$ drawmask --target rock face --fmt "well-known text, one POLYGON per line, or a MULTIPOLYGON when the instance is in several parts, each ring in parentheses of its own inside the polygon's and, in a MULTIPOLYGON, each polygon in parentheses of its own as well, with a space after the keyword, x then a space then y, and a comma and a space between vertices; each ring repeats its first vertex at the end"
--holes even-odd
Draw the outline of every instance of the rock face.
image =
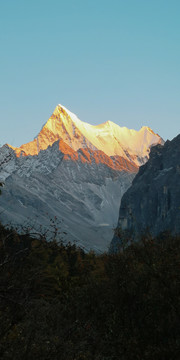
POLYGON ((165 231, 169 231, 173 234, 180 234, 180 135, 179 135, 171 141, 167 141, 164 146, 158 145, 152 148, 148 162, 144 165, 140 167, 139 171, 133 181, 131 186, 124 195, 121 202, 117 229, 120 236, 114 236, 111 245, 111 249, 116 249, 118 244, 122 242, 123 236, 137 240, 141 235, 147 231, 155 236, 165 231))
POLYGON ((146 126, 137 131, 121 127, 109 121, 103 124, 95 126, 84 123, 62 105, 58 105, 50 118, 34 140, 17 148, 5 144, 0 150, 0 180, 5 182, 0 200, 0 220, 5 224, 12 224, 12 226, 27 227, 37 231, 49 229, 51 219, 57 219, 57 226, 61 234, 66 233, 65 240, 74 241, 87 250, 92 249, 99 251, 107 250, 113 235, 113 228, 117 225, 119 206, 121 197, 131 184, 140 164, 146 162, 152 145, 159 143, 164 143, 162 139, 146 126))

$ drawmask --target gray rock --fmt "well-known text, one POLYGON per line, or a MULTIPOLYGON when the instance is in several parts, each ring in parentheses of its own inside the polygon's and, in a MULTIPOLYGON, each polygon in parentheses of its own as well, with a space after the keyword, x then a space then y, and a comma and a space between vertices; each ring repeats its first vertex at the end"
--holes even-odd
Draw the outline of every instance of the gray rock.
POLYGON ((127 191, 122 198, 117 229, 111 243, 110 251, 116 251, 119 246, 121 246, 123 241, 138 240, 144 234, 148 232, 154 237, 163 232, 168 231, 173 234, 180 234, 180 134, 171 141, 167 141, 164 146, 158 145, 152 148, 150 153, 150 157, 147 163, 140 167, 139 171, 133 181, 131 186, 127 191))
MULTIPOLYGON (((68 160, 64 160, 64 155, 59 149, 57 141, 52 146, 35 156, 30 156, 17 158, 13 156, 13 151, 7 147, 2 150, 10 154, 10 163, 9 167, 2 159, 2 169, 0 173, 3 175, 10 174, 6 179, 0 199, 0 221, 5 225, 12 225, 25 232, 27 228, 32 232, 46 233, 49 238, 53 237, 53 230, 57 227, 59 237, 65 241, 74 241, 80 246, 87 250, 93 249, 97 252, 107 251, 118 219, 118 213, 121 197, 130 185, 135 175, 135 172, 121 171, 114 170, 102 163, 97 164, 94 160, 90 163, 83 163, 80 159, 76 161, 68 160)), ((5 159, 9 159, 5 155, 5 159)))

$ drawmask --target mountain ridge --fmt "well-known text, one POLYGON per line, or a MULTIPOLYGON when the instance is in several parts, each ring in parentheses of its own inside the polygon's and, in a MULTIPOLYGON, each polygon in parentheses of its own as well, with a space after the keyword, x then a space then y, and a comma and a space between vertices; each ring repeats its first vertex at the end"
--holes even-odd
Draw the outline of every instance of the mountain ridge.
POLYGON ((15 152, 18 157, 21 155, 25 156, 38 154, 40 150, 45 150, 48 146, 53 144, 56 141, 61 139, 71 147, 75 151, 81 148, 89 148, 92 150, 100 150, 109 156, 115 156, 117 155, 129 160, 138 166, 143 164, 147 159, 149 151, 149 147, 159 143, 164 143, 161 137, 153 132, 149 127, 143 127, 138 131, 124 127, 120 127, 111 121, 108 121, 99 125, 91 125, 80 120, 76 115, 72 113, 63 106, 59 104, 55 109, 53 113, 34 140, 20 146, 19 148, 10 146, 15 152))

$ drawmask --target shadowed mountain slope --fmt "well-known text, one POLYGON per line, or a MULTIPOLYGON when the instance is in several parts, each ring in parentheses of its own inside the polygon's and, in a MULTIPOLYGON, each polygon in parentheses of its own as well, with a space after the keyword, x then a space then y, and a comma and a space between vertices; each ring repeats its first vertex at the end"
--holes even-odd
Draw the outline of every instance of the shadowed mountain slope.
MULTIPOLYGON (((121 239, 126 235, 133 239, 138 239, 146 230, 154 236, 166 231, 176 234, 180 234, 180 134, 171 141, 167 141, 164 146, 158 145, 152 148, 148 162, 145 165, 141 166, 138 173, 133 181, 132 185, 124 195, 121 202, 118 225, 121 239)), ((120 239, 115 236, 112 242, 112 247, 119 243, 120 239)))

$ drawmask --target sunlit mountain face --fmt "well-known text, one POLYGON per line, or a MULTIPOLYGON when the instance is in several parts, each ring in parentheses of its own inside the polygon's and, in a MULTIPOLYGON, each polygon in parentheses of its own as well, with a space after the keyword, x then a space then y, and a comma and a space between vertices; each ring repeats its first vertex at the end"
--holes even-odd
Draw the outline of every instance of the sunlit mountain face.
POLYGON ((0 150, 0 179, 5 182, 1 198, 0 209, 0 220, 5 224, 11 223, 19 226, 29 223, 31 227, 47 229, 50 218, 56 217, 61 223, 61 231, 66 232, 68 240, 77 242, 86 249, 92 248, 97 251, 104 251, 108 246, 112 237, 113 229, 117 222, 121 197, 130 185, 139 167, 147 161, 151 146, 158 144, 164 144, 162 138, 147 127, 143 127, 138 131, 119 126, 110 121, 94 126, 79 120, 77 116, 59 104, 34 140, 17 148, 5 144, 0 150))
POLYGON ((100 125, 94 126, 79 120, 77 116, 69 111, 63 105, 58 105, 55 109, 52 115, 43 127, 40 132, 34 140, 17 148, 13 148, 17 156, 37 155, 39 151, 47 149, 47 147, 52 145, 56 140, 63 140, 66 145, 64 145, 64 150, 61 142, 60 148, 67 153, 69 148, 69 156, 72 154, 72 150, 76 151, 80 149, 100 150, 101 151, 108 156, 119 156, 129 161, 129 160, 138 166, 145 162, 148 156, 150 147, 155 144, 163 142, 159 135, 155 134, 149 127, 144 126, 138 131, 119 126, 112 122, 108 121, 100 125))

